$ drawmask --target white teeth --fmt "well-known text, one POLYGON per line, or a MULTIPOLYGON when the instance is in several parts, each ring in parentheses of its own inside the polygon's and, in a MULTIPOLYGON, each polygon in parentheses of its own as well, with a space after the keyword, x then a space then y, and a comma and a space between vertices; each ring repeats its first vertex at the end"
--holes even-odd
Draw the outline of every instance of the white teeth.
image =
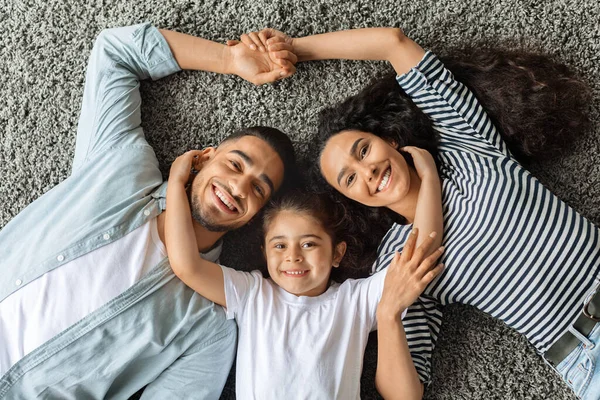
POLYGON ((236 209, 234 205, 228 201, 224 194, 218 189, 217 190, 216 186, 214 191, 217 196, 230 210, 235 211, 236 209))
POLYGON ((284 271, 288 274, 295 275, 300 275, 304 274, 304 271, 284 271))
POLYGON ((391 169, 389 168, 388 168, 385 173, 380 184, 377 189, 378 192, 384 189, 387 185, 391 173, 391 169))

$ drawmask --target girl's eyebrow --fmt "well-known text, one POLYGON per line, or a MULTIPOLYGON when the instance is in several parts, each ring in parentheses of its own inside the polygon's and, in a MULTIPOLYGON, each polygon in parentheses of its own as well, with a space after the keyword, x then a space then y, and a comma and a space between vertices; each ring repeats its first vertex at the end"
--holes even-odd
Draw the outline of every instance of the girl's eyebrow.
MULTIPOLYGON (((298 238, 302 239, 311 237, 314 238, 318 239, 322 239, 321 237, 315 234, 306 234, 298 236, 298 238)), ((287 238, 287 236, 283 235, 277 235, 279 236, 275 236, 269 239, 269 243, 275 240, 279 240, 287 238)))

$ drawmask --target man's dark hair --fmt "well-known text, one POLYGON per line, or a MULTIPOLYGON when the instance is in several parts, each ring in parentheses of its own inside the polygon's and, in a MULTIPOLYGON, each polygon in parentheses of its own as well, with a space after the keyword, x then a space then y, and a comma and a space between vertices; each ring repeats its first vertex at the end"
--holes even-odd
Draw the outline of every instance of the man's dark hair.
POLYGON ((275 128, 260 126, 256 126, 241 129, 234 132, 224 139, 222 143, 232 140, 236 140, 245 136, 254 136, 266 142, 278 155, 282 161, 284 167, 282 184, 277 193, 283 193, 296 182, 297 170, 295 153, 292 142, 286 134, 275 128))

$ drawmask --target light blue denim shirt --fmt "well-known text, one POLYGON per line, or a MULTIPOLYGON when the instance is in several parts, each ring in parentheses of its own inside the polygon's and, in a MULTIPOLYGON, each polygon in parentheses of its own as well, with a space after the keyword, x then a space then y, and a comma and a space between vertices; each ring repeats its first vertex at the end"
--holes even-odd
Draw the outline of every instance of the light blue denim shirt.
MULTIPOLYGON (((42 275, 76 258, 121 238, 164 211, 166 190, 154 151, 147 143, 141 125, 139 80, 150 78, 155 80, 180 70, 165 39, 155 27, 143 25, 106 30, 99 35, 90 56, 71 176, 27 207, 0 231, 0 301, 42 275)), ((126 398, 148 383, 143 398, 218 398, 232 363, 235 349, 236 329, 232 321, 226 321, 222 308, 201 297, 175 277, 165 258, 161 263, 128 290, 24 357, 0 379, 0 398, 20 399, 41 398, 79 399, 84 398, 126 398)))

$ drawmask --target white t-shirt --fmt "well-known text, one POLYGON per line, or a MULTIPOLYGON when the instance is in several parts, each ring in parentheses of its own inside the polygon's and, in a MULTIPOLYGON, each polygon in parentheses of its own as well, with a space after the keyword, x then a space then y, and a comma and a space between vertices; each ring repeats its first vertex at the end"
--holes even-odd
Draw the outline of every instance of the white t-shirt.
POLYGON ((239 329, 236 369, 236 394, 238 399, 282 399, 286 398, 303 399, 360 399, 360 382, 364 352, 370 331, 377 329, 376 311, 382 292, 386 269, 366 279, 348 280, 341 284, 333 283, 324 294, 316 297, 296 296, 285 291, 269 279, 265 279, 259 271, 243 272, 222 266, 224 276, 227 319, 236 318, 239 329))
POLYGON ((34 349, 86 316, 131 287, 166 256, 166 250, 158 234, 156 217, 122 238, 63 265, 43 275, 8 297, 0 303, 0 376, 7 372, 10 367, 34 349))

